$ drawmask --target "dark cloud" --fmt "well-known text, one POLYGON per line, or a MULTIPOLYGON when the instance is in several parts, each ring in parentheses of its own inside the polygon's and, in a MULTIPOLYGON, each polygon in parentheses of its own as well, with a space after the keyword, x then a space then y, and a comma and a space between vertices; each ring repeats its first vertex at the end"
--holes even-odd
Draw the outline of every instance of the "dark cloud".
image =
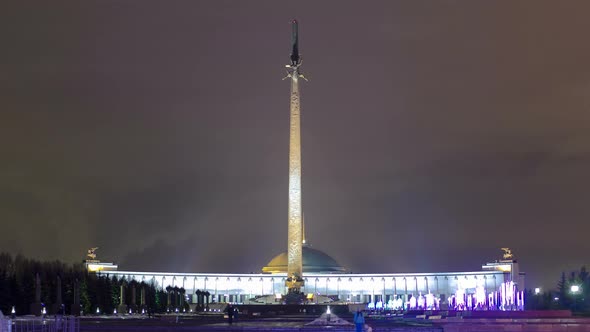
POLYGON ((371 2, 216 2, 96 2, 9 3, 0 15, 0 157, 0 249, 46 259, 81 260, 87 246, 100 246, 99 257, 119 262, 122 269, 228 272, 253 272, 286 247, 288 84, 280 81, 289 51, 289 20, 293 14, 300 20, 301 46, 308 82, 302 86, 304 205, 309 241, 357 272, 401 272, 478 269, 482 262, 499 257, 499 246, 513 246, 531 283, 552 286, 562 270, 588 264, 588 189, 590 80, 588 3, 540 1, 493 3, 453 1, 371 2))

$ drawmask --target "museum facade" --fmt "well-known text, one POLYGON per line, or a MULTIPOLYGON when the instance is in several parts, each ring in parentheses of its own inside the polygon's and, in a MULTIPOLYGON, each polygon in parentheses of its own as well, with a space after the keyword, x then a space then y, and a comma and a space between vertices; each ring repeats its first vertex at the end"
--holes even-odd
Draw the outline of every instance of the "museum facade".
MULTIPOLYGON (((309 303, 366 303, 377 307, 404 308, 416 308, 433 309, 448 306, 476 307, 478 303, 489 305, 498 301, 515 310, 522 306, 522 291, 524 287, 524 273, 519 272, 518 263, 514 260, 500 260, 482 265, 482 270, 473 272, 396 273, 363 274, 343 273, 306 273, 304 268, 303 276, 305 284, 301 291, 306 294, 309 303)), ((166 289, 167 286, 185 288, 188 303, 196 303, 196 290, 210 292, 210 303, 265 304, 282 303, 281 298, 286 295, 288 290, 285 284, 287 273, 231 274, 211 273, 135 272, 131 271, 96 271, 100 275, 121 278, 127 280, 154 284, 157 288, 166 289)))

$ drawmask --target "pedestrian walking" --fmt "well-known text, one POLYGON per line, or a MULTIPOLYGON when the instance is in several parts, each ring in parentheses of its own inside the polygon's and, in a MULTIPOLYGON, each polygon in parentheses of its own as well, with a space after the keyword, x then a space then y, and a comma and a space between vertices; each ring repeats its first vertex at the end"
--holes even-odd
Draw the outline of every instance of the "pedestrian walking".
POLYGON ((226 308, 227 313, 228 317, 228 321, 229 325, 232 325, 233 322, 234 310, 231 304, 228 304, 228 306, 226 308))
POLYGON ((239 315, 238 308, 236 307, 234 307, 233 312, 233 320, 236 324, 238 321, 238 313, 239 315))

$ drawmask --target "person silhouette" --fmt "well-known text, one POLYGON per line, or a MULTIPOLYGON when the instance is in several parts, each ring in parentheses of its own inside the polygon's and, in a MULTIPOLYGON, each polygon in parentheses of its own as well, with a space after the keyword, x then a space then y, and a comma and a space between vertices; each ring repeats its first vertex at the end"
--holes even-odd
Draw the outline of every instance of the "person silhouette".
POLYGON ((228 317, 228 321, 229 325, 232 325, 233 322, 234 310, 233 306, 230 304, 227 305, 226 309, 228 317))

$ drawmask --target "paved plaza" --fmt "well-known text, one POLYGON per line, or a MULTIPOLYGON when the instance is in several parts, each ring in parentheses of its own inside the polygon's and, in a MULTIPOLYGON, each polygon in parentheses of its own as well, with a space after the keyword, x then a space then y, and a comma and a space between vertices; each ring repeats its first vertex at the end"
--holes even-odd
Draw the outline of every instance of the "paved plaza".
MULTIPOLYGON (((111 331, 115 332, 138 331, 309 331, 354 331, 354 325, 341 326, 337 325, 309 325, 316 318, 308 315, 295 315, 257 318, 245 317, 230 325, 221 315, 190 315, 183 316, 165 315, 152 318, 140 317, 85 317, 81 319, 81 331, 111 331)), ((590 332, 590 318, 569 317, 561 318, 466 318, 457 317, 442 319, 404 318, 400 317, 368 316, 365 331, 378 331, 453 332, 476 331, 509 331, 534 332, 539 331, 590 332)), ((352 322, 352 316, 344 315, 342 319, 352 322)))

